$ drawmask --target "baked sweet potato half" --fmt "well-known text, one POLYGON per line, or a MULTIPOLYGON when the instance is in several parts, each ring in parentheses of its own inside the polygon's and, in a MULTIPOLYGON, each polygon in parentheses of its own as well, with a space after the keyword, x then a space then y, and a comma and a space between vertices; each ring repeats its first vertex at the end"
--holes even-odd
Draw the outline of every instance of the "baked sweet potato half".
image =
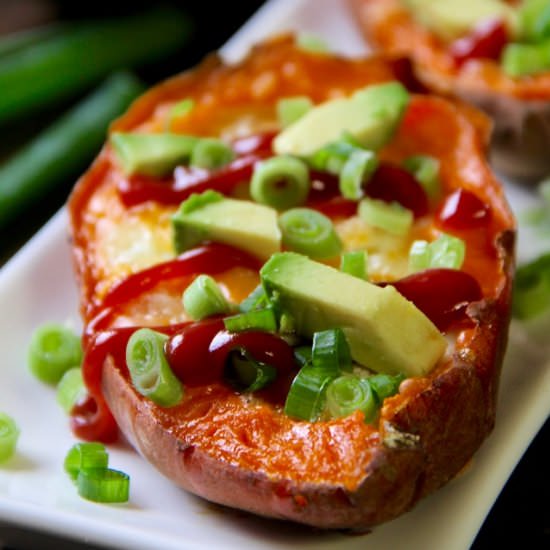
MULTIPOLYGON (((429 10, 428 3, 414 0, 350 0, 356 19, 370 45, 376 50, 391 55, 404 55, 412 60, 416 76, 433 92, 467 101, 482 109, 492 118, 494 125, 491 147, 491 159, 498 170, 507 176, 528 181, 538 179, 550 173, 550 157, 547 152, 550 145, 550 59, 546 69, 534 71, 530 74, 513 74, 530 68, 526 64, 518 69, 513 46, 507 56, 512 66, 508 72, 503 67, 504 48, 509 44, 522 39, 517 28, 518 8, 523 4, 538 4, 542 10, 544 3, 531 0, 524 2, 491 2, 490 10, 496 6, 496 12, 503 11, 500 15, 487 13, 480 17, 477 24, 461 32, 458 28, 433 30, 435 25, 427 26, 426 14, 429 10)), ((476 10, 483 10, 486 2, 468 2, 456 7, 454 1, 448 8, 456 13, 468 9, 475 15, 476 10)))
POLYGON ((500 185, 484 159, 489 123, 480 112, 433 96, 409 94, 399 81, 401 63, 380 57, 356 60, 298 49, 290 36, 257 46, 240 65, 226 66, 214 55, 197 68, 152 88, 112 125, 109 140, 87 173, 78 182, 69 201, 70 225, 85 331, 84 375, 90 397, 71 411, 74 434, 85 439, 114 440, 118 428, 141 454, 174 483, 208 500, 273 518, 282 518, 321 528, 368 528, 404 514, 419 500, 455 477, 493 428, 500 368, 507 339, 514 260, 514 222, 500 185), (160 354, 179 383, 176 398, 164 402, 148 392, 156 382, 135 383, 130 340, 145 326, 163 338, 160 354), (218 137, 210 162, 193 156, 157 163, 155 139, 173 135, 193 137, 192 147, 218 137), (308 234, 311 219, 321 216, 330 236, 327 244, 302 249, 287 236, 283 217, 292 210, 307 211, 296 224, 308 234), (210 276, 223 305, 200 314, 186 291, 204 275, 210 276), (345 408, 350 379, 369 385, 370 405, 345 408), (302 168, 277 171, 264 188, 257 182, 272 156, 302 168), (153 142, 135 159, 125 146, 144 135, 153 142), (370 135, 356 111, 347 110, 350 103, 362 103, 365 117, 379 129, 370 135), (275 221, 266 237, 242 211, 260 212, 260 227, 275 221), (315 117, 323 119, 337 140, 327 146, 315 117), (395 92, 402 108, 389 119, 388 93, 395 92), (344 385, 340 398, 329 397, 335 379, 344 385), (321 334, 334 336, 338 344, 320 345, 321 334), (308 266, 296 277, 283 266, 308 266), (353 303, 344 316, 335 314, 347 299, 353 303), (300 375, 311 374, 313 398, 300 375), (343 109, 328 123, 324 117, 330 109, 343 109), (210 218, 210 226, 184 226, 192 217, 198 225, 210 218), (318 281, 339 280, 336 290, 318 281), (362 299, 372 295, 373 309, 362 299), (253 368, 252 378, 239 368, 253 368), (366 211, 374 205, 374 219, 366 211))

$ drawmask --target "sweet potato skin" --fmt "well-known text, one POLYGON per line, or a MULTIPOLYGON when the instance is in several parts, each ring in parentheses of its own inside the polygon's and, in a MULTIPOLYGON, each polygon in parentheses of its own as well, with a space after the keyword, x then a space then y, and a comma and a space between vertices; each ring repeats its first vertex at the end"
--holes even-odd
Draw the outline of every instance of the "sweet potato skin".
MULTIPOLYGON (((386 400, 377 426, 365 425, 360 412, 331 422, 306 423, 290 420, 270 404, 256 404, 221 387, 187 392, 185 404, 165 410, 137 393, 130 381, 126 367, 108 356, 103 366, 101 382, 104 396, 121 430, 135 448, 164 475, 184 489, 217 503, 269 517, 289 520, 324 529, 366 529, 395 518, 411 509, 417 501, 448 482, 466 465, 494 425, 500 367, 506 344, 514 263, 514 224, 497 182, 492 177, 482 157, 486 125, 470 108, 454 107, 448 112, 458 119, 457 128, 471 133, 466 140, 488 189, 482 195, 494 206, 499 273, 491 295, 469 306, 470 327, 460 331, 455 352, 427 377, 403 382, 399 394, 386 400), (294 460, 294 466, 286 468, 275 447, 286 441, 282 451, 294 460), (318 460, 320 473, 302 464, 311 454, 318 460), (267 425, 274 435, 267 438, 261 429, 267 425), (344 476, 338 472, 356 462, 344 476), (310 447, 308 441, 319 442, 319 447, 310 447)), ((87 303, 96 285, 88 263, 83 263, 90 235, 80 232, 81 214, 73 210, 84 203, 74 200, 72 214, 77 272, 84 283, 83 304, 87 303)), ((140 100, 114 127, 118 129, 143 124, 154 112, 156 95, 150 93, 140 100)), ((195 80, 213 79, 220 69, 218 61, 209 63, 183 77, 191 89, 195 80)), ((424 132, 412 114, 402 132, 418 128, 420 140, 424 132)), ((169 95, 182 84, 174 81, 161 85, 161 93, 169 95)), ((82 179, 76 195, 86 195, 94 181, 82 179)), ((446 103, 434 98, 433 107, 446 113, 446 103)), ((430 106, 428 98, 418 103, 417 115, 430 106)), ((380 79, 391 79, 391 71, 384 72, 376 65, 380 79)), ((275 49, 289 47, 285 42, 266 47, 275 49)))
POLYGON ((445 45, 433 34, 420 26, 398 0, 350 0, 350 7, 363 34, 373 49, 386 54, 406 56, 412 60, 416 75, 427 88, 436 93, 466 101, 483 110, 492 118, 494 125, 491 142, 491 160, 498 171, 510 177, 527 181, 536 181, 550 172, 550 158, 548 151, 550 144, 550 72, 516 79, 506 76, 495 61, 484 59, 472 60, 460 68, 455 65, 445 45))

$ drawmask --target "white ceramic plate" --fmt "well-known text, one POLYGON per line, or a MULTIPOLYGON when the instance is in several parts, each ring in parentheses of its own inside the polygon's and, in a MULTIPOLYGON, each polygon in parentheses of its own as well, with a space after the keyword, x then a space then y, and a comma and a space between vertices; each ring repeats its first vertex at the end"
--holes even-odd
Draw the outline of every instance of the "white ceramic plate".
MULTIPOLYGON (((72 322, 78 328, 77 302, 66 235, 66 213, 62 210, 0 271, 0 409, 15 417, 22 431, 17 455, 0 470, 0 521, 115 548, 142 549, 209 549, 223 546, 226 550, 265 549, 302 547, 375 550, 400 547, 430 549, 465 549, 469 547, 491 506, 515 465, 550 412, 550 350, 544 336, 550 326, 546 319, 531 327, 513 325, 500 391, 500 401, 496 429, 474 459, 467 471, 443 489, 421 502, 412 512, 365 535, 352 537, 336 533, 315 533, 297 526, 258 518, 211 505, 174 487, 123 443, 110 448, 111 465, 131 475, 131 499, 128 505, 99 505, 80 499, 62 469, 63 457, 74 442, 65 417, 55 402, 54 391, 33 379, 26 368, 25 351, 31 331, 40 323, 51 320, 72 322)), ((228 59, 237 60, 250 44, 264 37, 269 32, 289 28, 311 31, 323 36, 342 53, 353 54, 365 51, 359 33, 338 0, 280 0, 270 2, 225 46, 224 53, 228 59)), ((535 199, 521 188, 507 185, 514 210, 521 211, 535 199)), ((537 253, 527 232, 521 233, 519 248, 522 262, 537 253)))

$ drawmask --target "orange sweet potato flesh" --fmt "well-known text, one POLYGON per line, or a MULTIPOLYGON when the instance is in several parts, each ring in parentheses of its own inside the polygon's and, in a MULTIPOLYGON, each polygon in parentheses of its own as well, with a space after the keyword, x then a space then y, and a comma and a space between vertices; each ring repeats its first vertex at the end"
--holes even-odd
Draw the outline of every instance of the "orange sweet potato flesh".
MULTIPOLYGON (((428 96, 414 96, 394 141, 381 152, 387 160, 398 161, 420 151, 440 159, 445 194, 459 188, 471 189, 492 208, 491 225, 484 230, 464 230, 460 236, 467 241, 468 251, 464 269, 478 278, 485 298, 469 305, 470 324, 454 331, 455 346, 427 377, 404 380, 397 395, 385 401, 377 422, 366 425, 360 411, 341 419, 311 423, 293 420, 269 403, 239 395, 221 383, 187 389, 182 403, 165 410, 134 390, 125 365, 108 358, 102 368, 102 389, 121 430, 134 447, 164 475, 186 490, 215 502, 273 518, 282 518, 322 528, 366 529, 406 513, 421 498, 451 480, 465 465, 493 428, 500 368, 507 338, 514 259, 514 222, 500 186, 484 160, 488 126, 485 117, 473 109, 428 96)), ((248 111, 272 117, 276 99, 289 95, 308 95, 317 102, 373 83, 395 79, 391 62, 379 57, 357 61, 299 51, 288 36, 259 46, 239 65, 229 68, 213 57, 195 70, 179 75, 146 93, 111 129, 161 128, 164 103, 192 96, 201 107, 178 131, 217 135, 231 117, 241 118, 248 111)), ((81 286, 81 303, 85 322, 90 321, 89 301, 101 302, 103 271, 96 266, 93 214, 104 196, 117 201, 104 190, 112 186, 117 169, 107 145, 90 171, 81 178, 70 201, 75 267, 81 286)), ((139 208, 157 208, 152 203, 139 208)))
POLYGON ((506 75, 495 60, 475 59, 459 67, 454 63, 448 49, 448 45, 418 23, 400 0, 351 0, 350 4, 360 27, 369 43, 374 49, 389 55, 403 55, 412 59, 418 78, 431 90, 437 93, 471 102, 491 116, 495 125, 491 153, 494 164, 502 173, 518 179, 531 180, 542 177, 550 172, 550 156, 548 152, 550 145, 550 71, 521 78, 513 78, 506 75))

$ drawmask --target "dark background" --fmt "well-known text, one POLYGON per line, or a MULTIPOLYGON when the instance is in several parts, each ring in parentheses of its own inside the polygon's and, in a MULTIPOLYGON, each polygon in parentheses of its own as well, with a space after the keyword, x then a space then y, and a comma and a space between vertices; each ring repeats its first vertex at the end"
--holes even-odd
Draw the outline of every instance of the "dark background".
MULTIPOLYGON (((525 549, 550 548, 550 487, 548 469, 550 462, 550 424, 548 420, 529 448, 494 505, 473 545, 472 550, 490 549, 502 544, 508 547, 519 546, 525 549)), ((170 2, 183 8, 195 22, 195 32, 189 43, 179 51, 152 66, 141 68, 135 72, 148 84, 153 84, 164 78, 194 65, 206 54, 220 47, 264 2, 257 0, 242 0, 234 2, 218 2, 205 0, 183 1, 170 2)), ((22 29, 51 20, 70 20, 123 15, 152 5, 154 3, 135 0, 132 4, 100 1, 89 2, 34 0, 0 0, 0 34, 22 29)), ((2 231, 0 242, 0 265, 9 259, 63 204, 74 182, 62 182, 40 205, 19 218, 2 231)), ((10 155, 35 132, 56 118, 60 111, 52 109, 24 123, 12 123, 1 129, 0 150, 0 161, 10 155)), ((38 540, 34 533, 29 533, 0 522, 0 547, 21 550, 25 548, 67 548, 83 550, 83 546, 42 535, 38 540)))

